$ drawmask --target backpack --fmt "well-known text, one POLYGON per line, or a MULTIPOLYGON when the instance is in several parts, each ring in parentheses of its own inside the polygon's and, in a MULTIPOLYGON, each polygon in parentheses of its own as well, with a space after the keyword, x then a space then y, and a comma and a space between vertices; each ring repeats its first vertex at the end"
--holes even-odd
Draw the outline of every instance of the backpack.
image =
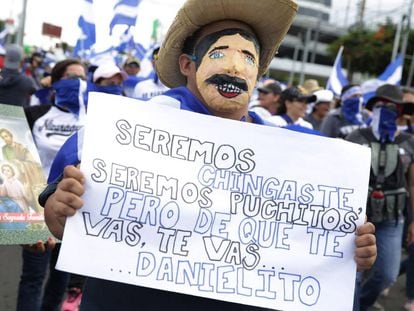
POLYGON ((376 140, 370 129, 360 129, 361 134, 369 141, 371 150, 371 165, 369 186, 367 206, 367 216, 369 221, 376 223, 389 220, 398 220, 405 210, 408 196, 406 175, 400 154, 400 144, 410 138, 410 134, 402 133, 397 136, 394 142, 390 143, 381 143, 376 140))

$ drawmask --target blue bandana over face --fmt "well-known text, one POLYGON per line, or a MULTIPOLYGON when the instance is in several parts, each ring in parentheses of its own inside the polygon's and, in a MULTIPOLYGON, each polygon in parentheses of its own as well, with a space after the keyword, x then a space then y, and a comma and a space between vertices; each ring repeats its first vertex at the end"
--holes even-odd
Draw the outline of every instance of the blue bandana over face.
POLYGON ((72 113, 78 116, 81 114, 85 113, 85 102, 86 82, 80 79, 62 79, 52 84, 52 86, 55 91, 55 105, 64 109, 68 110, 72 113))
POLYGON ((103 86, 92 83, 89 85, 88 86, 88 91, 91 91, 104 93, 116 95, 121 95, 123 90, 122 86, 117 85, 113 85, 103 86))
POLYGON ((387 107, 374 107, 373 111, 372 120, 372 128, 374 135, 380 142, 384 143, 389 142, 393 142, 395 138, 395 134, 397 130, 397 125, 396 121, 398 116, 397 111, 391 109, 387 107))
POLYGON ((357 125, 362 124, 361 108, 362 106, 362 98, 360 97, 352 97, 354 98, 350 98, 343 101, 341 109, 344 117, 350 124, 357 125))

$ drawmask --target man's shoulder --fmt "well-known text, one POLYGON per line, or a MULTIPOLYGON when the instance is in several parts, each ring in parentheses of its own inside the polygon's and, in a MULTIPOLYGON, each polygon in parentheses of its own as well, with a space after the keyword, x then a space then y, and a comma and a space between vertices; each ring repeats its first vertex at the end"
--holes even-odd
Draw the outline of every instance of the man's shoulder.
POLYGON ((153 104, 159 104, 175 108, 182 109, 181 102, 178 100, 167 95, 158 95, 153 97, 149 100, 146 102, 153 104))
POLYGON ((267 121, 268 121, 278 126, 286 126, 287 124, 286 120, 282 117, 279 115, 274 115, 267 119, 267 121))
POLYGON ((259 105, 257 106, 253 106, 249 108, 249 111, 252 111, 259 115, 262 119, 267 119, 273 115, 268 111, 268 110, 263 107, 259 105))
POLYGON ((368 144, 377 140, 374 135, 373 136, 372 130, 369 126, 364 128, 358 128, 349 133, 345 138, 347 140, 351 142, 353 142, 361 144, 368 144))
POLYGON ((303 118, 299 118, 296 123, 296 124, 300 126, 305 127, 312 129, 313 129, 313 127, 312 123, 308 121, 303 118))
POLYGON ((400 132, 397 136, 395 140, 395 143, 401 146, 405 146, 413 152, 410 153, 414 153, 414 135, 409 133, 404 132, 400 132))
POLYGON ((16 84, 20 86, 18 87, 21 88, 23 92, 27 92, 31 94, 33 94, 36 90, 35 82, 34 82, 32 78, 28 77, 24 74, 23 73, 19 73, 16 77, 16 84))
POLYGON ((155 81, 154 83, 153 79, 149 78, 150 79, 145 79, 140 81, 136 84, 135 89, 139 89, 141 88, 150 86, 155 85, 155 81))

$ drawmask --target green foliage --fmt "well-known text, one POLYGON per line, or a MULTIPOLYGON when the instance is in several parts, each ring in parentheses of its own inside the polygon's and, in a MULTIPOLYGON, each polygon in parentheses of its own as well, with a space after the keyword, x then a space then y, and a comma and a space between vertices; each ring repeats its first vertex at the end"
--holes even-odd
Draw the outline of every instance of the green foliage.
POLYGON ((367 73, 373 76, 377 76, 381 74, 389 63, 391 58, 396 30, 396 26, 389 19, 385 24, 379 25, 376 29, 358 28, 350 29, 348 33, 334 41, 329 47, 329 52, 334 58, 340 46, 344 46, 343 57, 343 65, 348 71, 351 77, 353 72, 367 73))

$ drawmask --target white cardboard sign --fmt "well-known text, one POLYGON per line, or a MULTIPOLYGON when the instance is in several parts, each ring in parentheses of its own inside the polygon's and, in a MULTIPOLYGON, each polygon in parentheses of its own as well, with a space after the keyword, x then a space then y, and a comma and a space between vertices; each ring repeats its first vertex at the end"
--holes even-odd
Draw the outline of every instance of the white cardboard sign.
POLYGON ((67 271, 120 282, 274 309, 295 310, 345 310, 352 310, 356 266, 353 258, 356 227, 364 222, 369 173, 370 153, 368 148, 340 140, 299 133, 283 129, 228 120, 110 95, 94 93, 90 95, 81 167, 86 179, 85 206, 74 216, 67 220, 58 267, 67 271))

